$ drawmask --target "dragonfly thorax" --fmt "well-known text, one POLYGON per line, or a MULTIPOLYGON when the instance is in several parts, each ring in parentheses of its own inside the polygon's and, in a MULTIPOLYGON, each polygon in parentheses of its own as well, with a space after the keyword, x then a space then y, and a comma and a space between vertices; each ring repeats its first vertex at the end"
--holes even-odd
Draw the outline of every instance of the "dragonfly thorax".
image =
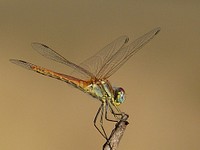
POLYGON ((105 102, 107 100, 114 98, 113 89, 109 82, 110 81, 99 80, 101 81, 96 81, 87 86, 87 90, 89 94, 98 99, 101 101, 105 102))
POLYGON ((109 82, 110 81, 104 80, 100 80, 102 81, 94 82, 87 87, 88 89, 88 93, 91 95, 104 102, 107 100, 109 100, 113 105, 117 106, 124 102, 125 98, 125 92, 122 87, 113 88, 109 82))

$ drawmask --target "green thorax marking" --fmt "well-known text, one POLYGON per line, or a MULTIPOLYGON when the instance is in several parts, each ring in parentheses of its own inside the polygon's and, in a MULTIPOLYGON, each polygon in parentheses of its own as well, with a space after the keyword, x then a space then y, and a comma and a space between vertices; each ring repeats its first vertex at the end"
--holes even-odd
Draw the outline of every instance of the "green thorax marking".
POLYGON ((104 80, 106 81, 102 80, 100 81, 94 82, 87 86, 87 90, 89 94, 98 99, 104 102, 105 102, 105 101, 110 99, 110 100, 114 98, 113 91, 113 89, 110 83, 108 82, 110 81, 104 80))

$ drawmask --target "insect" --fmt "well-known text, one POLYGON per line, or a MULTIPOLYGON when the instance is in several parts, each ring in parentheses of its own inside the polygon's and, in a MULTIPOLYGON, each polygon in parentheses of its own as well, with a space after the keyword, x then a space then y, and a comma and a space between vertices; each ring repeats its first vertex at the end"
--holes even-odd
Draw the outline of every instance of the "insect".
POLYGON ((107 139, 107 135, 104 129, 103 125, 104 119, 111 121, 117 122, 125 117, 125 113, 121 112, 118 106, 123 103, 125 99, 125 91, 120 87, 112 87, 111 83, 107 79, 113 74, 130 58, 142 47, 152 39, 161 29, 158 27, 145 34, 129 44, 127 44, 129 40, 127 36, 121 36, 106 46, 94 55, 89 58, 78 65, 68 60, 49 47, 43 44, 39 43, 32 43, 32 47, 39 53, 45 57, 68 66, 74 69, 74 71, 80 75, 80 78, 56 72, 22 60, 14 59, 10 59, 11 62, 18 65, 30 70, 34 71, 43 75, 51 77, 65 82, 84 92, 89 94, 100 101, 101 104, 98 110, 94 119, 94 125, 103 137, 107 139), (115 119, 109 119, 108 112, 111 112, 115 119), (96 124, 99 118, 99 126, 96 124))

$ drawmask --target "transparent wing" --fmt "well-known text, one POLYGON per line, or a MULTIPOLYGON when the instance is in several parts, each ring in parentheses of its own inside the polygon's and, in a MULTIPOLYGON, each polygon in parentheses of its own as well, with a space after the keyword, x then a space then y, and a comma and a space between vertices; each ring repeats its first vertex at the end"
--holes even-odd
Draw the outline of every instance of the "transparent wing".
POLYGON ((22 60, 12 59, 9 60, 9 61, 24 68, 30 70, 32 70, 33 66, 36 66, 32 64, 22 60))
POLYGON ((98 78, 108 78, 120 68, 127 60, 131 57, 141 48, 151 40, 160 30, 160 28, 156 28, 154 29, 142 36, 137 39, 128 45, 123 47, 118 51, 108 60, 104 66, 98 73, 96 76, 98 78))
POLYGON ((85 69, 71 62, 65 58, 49 47, 43 44, 39 43, 32 43, 32 47, 39 53, 43 56, 47 58, 55 61, 66 65, 74 69, 75 69, 81 74, 89 79, 91 78, 95 78, 95 77, 92 73, 85 69))
POLYGON ((120 46, 117 49, 113 48, 112 50, 108 48, 105 48, 99 52, 95 55, 90 58, 81 64, 81 66, 87 66, 91 67, 95 69, 96 66, 96 68, 95 72, 93 72, 97 79, 104 79, 108 78, 114 73, 131 57, 142 47, 152 39, 160 30, 160 28, 156 28, 137 39, 133 42, 128 45, 125 45, 126 42, 127 44, 128 38, 124 39, 124 43, 122 42, 123 40, 117 40, 113 42, 116 44, 121 45, 121 49, 120 46))
MULTIPOLYGON (((120 37, 116 39, 112 42, 106 46, 101 50, 91 57, 87 59, 79 65, 83 68, 84 68, 89 71, 95 76, 99 73, 102 68, 106 65, 106 62, 110 62, 109 61, 114 54, 121 48, 122 48, 124 44, 128 42, 128 37, 126 36, 120 36, 120 37)), ((73 73, 73 75, 80 77, 78 78, 83 78, 83 77, 76 74, 76 72, 79 70, 75 69, 73 73)))

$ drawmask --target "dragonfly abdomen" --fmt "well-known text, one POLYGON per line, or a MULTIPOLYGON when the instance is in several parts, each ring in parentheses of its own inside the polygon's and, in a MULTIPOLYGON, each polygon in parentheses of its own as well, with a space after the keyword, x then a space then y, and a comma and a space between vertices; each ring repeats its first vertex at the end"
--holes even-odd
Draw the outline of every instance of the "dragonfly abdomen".
POLYGON ((85 81, 81 80, 78 79, 71 76, 70 76, 63 74, 52 71, 38 66, 36 66, 35 65, 31 67, 33 71, 34 71, 43 75, 51 77, 65 82, 71 85, 84 91, 84 89, 87 85, 87 83, 85 81))

